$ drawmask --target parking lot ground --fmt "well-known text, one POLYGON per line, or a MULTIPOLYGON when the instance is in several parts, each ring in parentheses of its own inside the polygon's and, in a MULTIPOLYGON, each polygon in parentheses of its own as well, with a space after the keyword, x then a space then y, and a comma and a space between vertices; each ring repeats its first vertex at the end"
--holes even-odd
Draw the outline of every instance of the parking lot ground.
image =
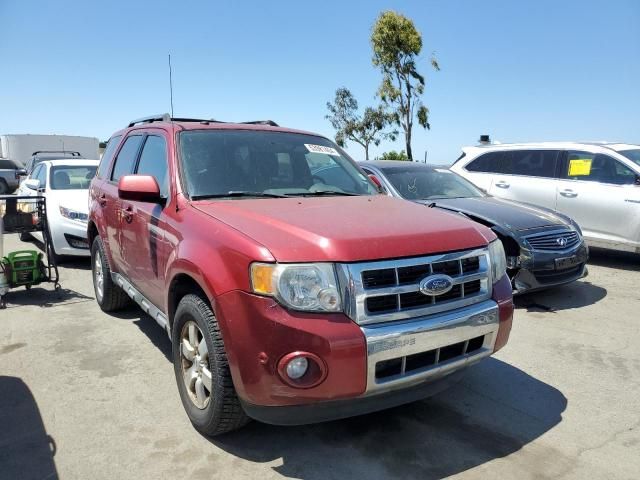
MULTIPOLYGON (((170 359, 170 343, 160 327, 134 307, 117 315, 102 314, 94 300, 88 259, 65 264, 61 269, 62 293, 59 299, 50 286, 10 292, 8 309, 0 311, 0 479, 157 479, 161 478, 218 479, 292 478, 314 480, 357 478, 367 479, 496 478, 637 479, 640 475, 640 257, 594 250, 588 278, 566 287, 519 298, 510 343, 494 357, 469 369, 462 383, 434 398, 391 410, 345 420, 303 427, 278 427, 253 422, 241 431, 208 440, 192 428, 180 403, 170 359)), ((5 236, 5 252, 25 247, 14 235, 5 236)))

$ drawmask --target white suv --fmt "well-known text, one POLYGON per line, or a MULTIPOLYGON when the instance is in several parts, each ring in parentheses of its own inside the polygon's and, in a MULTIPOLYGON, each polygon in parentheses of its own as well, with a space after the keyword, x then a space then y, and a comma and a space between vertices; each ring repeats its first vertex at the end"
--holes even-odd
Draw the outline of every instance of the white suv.
POLYGON ((604 143, 549 143, 511 144, 489 144, 463 148, 463 153, 450 168, 494 196, 547 207, 572 217, 580 226, 588 245, 640 253, 640 145, 604 143))

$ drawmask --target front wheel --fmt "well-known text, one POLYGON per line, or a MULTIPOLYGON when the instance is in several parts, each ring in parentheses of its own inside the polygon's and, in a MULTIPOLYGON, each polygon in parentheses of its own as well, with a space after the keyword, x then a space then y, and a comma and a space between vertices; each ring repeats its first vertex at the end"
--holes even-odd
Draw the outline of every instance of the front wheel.
POLYGON ((172 332, 173 356, 174 370, 182 403, 190 420, 196 429, 209 436, 217 435, 237 429, 247 423, 248 419, 241 405, 233 384, 221 333, 216 318, 207 302, 198 295, 190 294, 182 298, 176 311, 172 332))

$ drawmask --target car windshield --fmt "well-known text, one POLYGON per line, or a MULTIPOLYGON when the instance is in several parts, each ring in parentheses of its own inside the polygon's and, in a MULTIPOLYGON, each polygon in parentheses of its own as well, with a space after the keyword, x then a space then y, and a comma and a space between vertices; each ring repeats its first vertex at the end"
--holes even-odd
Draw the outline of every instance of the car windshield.
POLYGON ((96 172, 97 166, 53 166, 50 173, 51 177, 50 184, 52 190, 81 190, 88 189, 90 183, 96 172))
POLYGON ((195 130, 182 132, 180 136, 181 161, 189 195, 193 199, 223 197, 236 199, 256 197, 274 198, 293 196, 338 195, 372 195, 377 193, 372 183, 336 145, 324 138, 302 134, 248 130, 195 130), (332 169, 332 176, 314 173, 323 169, 332 169))
POLYGON ((632 149, 630 150, 625 150, 617 152, 619 153, 632 161, 638 165, 640 165, 640 149, 632 149))
POLYGON ((480 197, 484 196, 483 192, 465 179, 450 171, 445 169, 416 168, 415 166, 384 168, 382 170, 385 176, 402 197, 409 200, 430 200, 459 198, 480 197))

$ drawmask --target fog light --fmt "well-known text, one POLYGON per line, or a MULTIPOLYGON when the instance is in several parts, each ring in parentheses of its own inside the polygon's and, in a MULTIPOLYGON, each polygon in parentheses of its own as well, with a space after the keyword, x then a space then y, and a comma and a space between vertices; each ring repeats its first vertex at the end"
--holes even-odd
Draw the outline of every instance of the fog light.
POLYGON ((308 360, 304 357, 295 357, 287 363, 286 369, 286 373, 288 377, 294 380, 300 379, 307 372, 308 368, 308 360))

